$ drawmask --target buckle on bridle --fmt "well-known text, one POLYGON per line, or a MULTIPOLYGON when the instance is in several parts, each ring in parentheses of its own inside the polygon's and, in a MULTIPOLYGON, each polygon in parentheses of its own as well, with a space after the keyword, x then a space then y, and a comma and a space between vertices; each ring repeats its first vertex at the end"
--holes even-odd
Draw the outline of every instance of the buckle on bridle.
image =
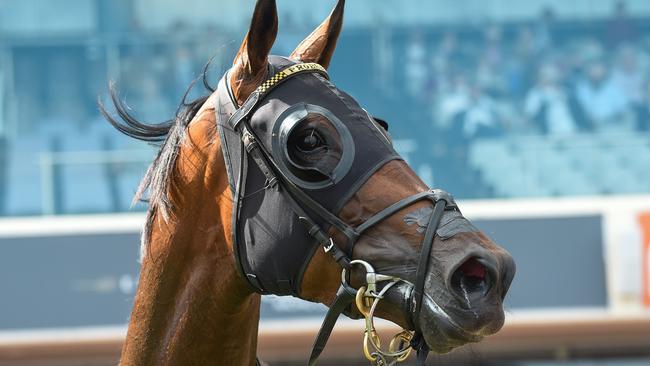
POLYGON ((330 236, 329 240, 329 244, 323 247, 324 251, 327 253, 329 253, 334 246, 335 245, 332 238, 330 236))

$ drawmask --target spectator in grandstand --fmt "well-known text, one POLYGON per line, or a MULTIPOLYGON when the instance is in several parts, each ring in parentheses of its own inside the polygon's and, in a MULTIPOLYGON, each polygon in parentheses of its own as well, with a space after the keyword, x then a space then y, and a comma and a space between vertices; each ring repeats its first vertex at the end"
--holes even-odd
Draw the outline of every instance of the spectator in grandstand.
POLYGON ((462 56, 459 42, 458 37, 456 33, 452 31, 446 31, 443 35, 437 48, 434 54, 434 59, 438 62, 444 63, 447 69, 451 64, 458 62, 462 62, 462 56))
POLYGON ((640 105, 644 99, 644 85, 647 78, 647 68, 642 65, 637 55, 637 51, 631 44, 626 44, 621 47, 618 53, 612 75, 612 82, 618 86, 623 92, 629 104, 636 105, 640 105))
POLYGON ((480 52, 478 64, 476 66, 476 80, 481 89, 493 97, 498 97, 503 96, 506 89, 504 59, 504 53, 502 45, 502 30, 500 26, 496 25, 491 25, 486 28, 484 36, 484 43, 480 52))
POLYGON ((637 120, 637 126, 643 123, 643 112, 645 100, 645 89, 648 78, 648 72, 647 67, 638 55, 639 51, 630 44, 625 44, 620 49, 618 53, 615 66, 612 73, 612 82, 616 84, 624 93, 628 105, 634 113, 637 120))
POLYGON ((487 55, 481 58, 475 68, 475 78, 478 85, 482 90, 494 98, 499 98, 505 96, 506 92, 506 84, 507 86, 505 71, 505 65, 492 66, 493 64, 489 57, 487 55))
POLYGON ((479 86, 475 84, 469 90, 469 95, 468 102, 464 109, 456 114, 454 125, 461 130, 459 135, 466 141, 470 141, 476 138, 497 136, 502 134, 502 130, 499 118, 499 108, 496 101, 484 92, 479 86))
POLYGON ((609 130, 614 129, 624 129, 632 123, 631 116, 626 97, 624 92, 618 84, 614 83, 603 61, 598 60, 588 63, 586 70, 586 76, 579 80, 576 89, 576 95, 582 109, 585 113, 589 120, 589 123, 597 129, 605 129, 609 130))
POLYGON ((463 64, 464 60, 459 46, 457 34, 448 30, 443 36, 433 54, 432 59, 432 72, 430 76, 432 85, 436 87, 436 92, 445 93, 453 90, 453 81, 451 76, 455 70, 463 64))
POLYGON ((506 80, 506 85, 508 92, 508 97, 519 102, 531 85, 531 76, 534 75, 534 69, 539 51, 535 45, 535 36, 531 27, 523 26, 518 29, 515 43, 510 55, 506 59, 505 66, 506 80))
POLYGON ((450 128, 452 124, 455 120, 456 116, 467 109, 470 102, 470 88, 465 75, 459 72, 460 73, 453 73, 449 78, 450 81, 449 88, 442 90, 437 102, 435 105, 436 109, 434 115, 438 125, 443 128, 450 128))
POLYGON ((542 10, 541 14, 534 27, 534 42, 533 44, 538 53, 542 53, 553 47, 553 31, 555 20, 555 13, 552 8, 547 6, 542 10))
POLYGON ((474 80, 470 80, 466 74, 455 70, 450 77, 449 89, 441 93, 436 104, 435 125, 435 130, 432 135, 426 137, 430 162, 434 168, 434 175, 437 186, 453 186, 459 189, 460 195, 464 197, 469 197, 478 190, 483 189, 480 179, 473 175, 473 169, 468 166, 467 152, 471 142, 476 138, 502 135, 501 120, 498 103, 480 89, 474 80))
POLYGON ((478 137, 490 137, 502 134, 500 118, 500 108, 498 102, 483 91, 475 80, 469 80, 463 73, 458 73, 453 76, 453 87, 446 93, 441 93, 435 116, 438 127, 447 131, 454 143, 464 144, 478 137))
POLYGON ((576 123, 572 114, 569 97, 560 81, 559 71, 555 65, 548 63, 540 67, 536 84, 527 94, 524 105, 524 113, 529 120, 534 122, 543 133, 551 135, 567 135, 575 133, 577 129, 576 123))
POLYGON ((426 37, 421 31, 415 31, 410 36, 406 49, 406 64, 408 67, 403 68, 405 73, 405 81, 408 93, 411 98, 416 99, 422 98, 426 89, 428 82, 428 69, 429 65, 427 53, 426 37))
POLYGON ((607 59, 609 51, 600 39, 593 37, 588 37, 584 38, 576 36, 574 37, 568 37, 570 43, 570 47, 563 47, 562 52, 568 51, 577 53, 578 63, 581 75, 591 64, 603 63, 604 67, 604 60, 607 59))
POLYGON ((633 42, 638 38, 639 32, 633 19, 630 18, 627 12, 627 7, 625 1, 618 1, 615 6, 612 16, 607 22, 605 32, 605 38, 609 46, 613 47, 625 42, 633 42))
POLYGON ((503 32, 501 27, 496 24, 491 24, 486 29, 484 35, 483 54, 483 58, 489 67, 493 68, 497 68, 501 66, 503 58, 502 35, 503 32))
POLYGON ((650 131, 650 83, 646 83, 644 90, 644 103, 641 104, 637 111, 637 123, 636 127, 640 132, 650 131))

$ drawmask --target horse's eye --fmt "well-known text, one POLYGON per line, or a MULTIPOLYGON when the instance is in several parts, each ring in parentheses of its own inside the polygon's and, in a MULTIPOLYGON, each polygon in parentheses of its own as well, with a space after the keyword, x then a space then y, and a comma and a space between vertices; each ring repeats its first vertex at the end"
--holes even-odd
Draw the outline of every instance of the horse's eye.
POLYGON ((296 140, 296 148, 303 152, 312 152, 322 146, 323 144, 322 138, 314 131, 316 130, 312 130, 305 133, 296 140))

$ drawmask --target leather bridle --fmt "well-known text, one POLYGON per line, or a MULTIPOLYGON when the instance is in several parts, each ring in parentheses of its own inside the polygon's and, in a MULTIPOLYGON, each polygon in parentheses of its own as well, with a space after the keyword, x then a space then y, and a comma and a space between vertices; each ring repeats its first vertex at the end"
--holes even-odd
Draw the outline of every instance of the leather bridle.
MULTIPOLYGON (((310 197, 278 166, 276 159, 259 140, 250 125, 251 116, 270 92, 292 77, 306 73, 316 73, 327 77, 327 73, 320 65, 313 63, 298 63, 276 73, 253 92, 228 120, 228 125, 240 135, 244 148, 244 157, 250 156, 266 179, 265 189, 279 189, 308 232, 343 269, 342 283, 318 333, 308 364, 313 366, 322 351, 339 316, 359 296, 378 301, 383 296, 383 292, 377 291, 376 282, 386 281, 390 282, 405 281, 398 277, 376 274, 369 263, 351 259, 351 249, 347 253, 343 248, 351 248, 366 231, 397 212, 417 202, 428 201, 433 204, 433 211, 429 219, 424 236, 414 283, 406 282, 412 285, 409 297, 409 315, 407 320, 415 331, 412 337, 402 338, 409 341, 411 347, 417 350, 418 365, 424 365, 429 348, 423 338, 418 319, 422 307, 425 281, 435 235, 443 214, 445 210, 459 210, 451 195, 441 190, 428 190, 405 198, 376 213, 360 225, 351 226, 310 197), (352 288, 348 283, 346 276, 357 263, 365 266, 367 282, 362 291, 352 288), (345 247, 335 242, 319 222, 324 222, 330 225, 344 235, 347 241, 345 247), (312 217, 318 217, 318 221, 312 217)), ((264 292, 251 278, 245 275, 250 284, 259 292, 264 292)), ((241 202, 240 191, 235 193, 235 211, 241 202)), ((376 304, 369 301, 373 311, 376 304)))

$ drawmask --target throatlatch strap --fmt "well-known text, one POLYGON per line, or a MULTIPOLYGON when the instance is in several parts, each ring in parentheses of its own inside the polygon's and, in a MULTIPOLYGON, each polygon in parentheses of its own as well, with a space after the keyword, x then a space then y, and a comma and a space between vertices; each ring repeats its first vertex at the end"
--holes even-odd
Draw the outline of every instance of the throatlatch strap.
POLYGON ((324 319, 313 346, 308 365, 312 366, 316 364, 317 359, 325 347, 338 318, 342 314, 346 307, 354 301, 357 291, 353 288, 345 283, 342 283, 337 292, 335 300, 329 308, 327 313, 324 319))

